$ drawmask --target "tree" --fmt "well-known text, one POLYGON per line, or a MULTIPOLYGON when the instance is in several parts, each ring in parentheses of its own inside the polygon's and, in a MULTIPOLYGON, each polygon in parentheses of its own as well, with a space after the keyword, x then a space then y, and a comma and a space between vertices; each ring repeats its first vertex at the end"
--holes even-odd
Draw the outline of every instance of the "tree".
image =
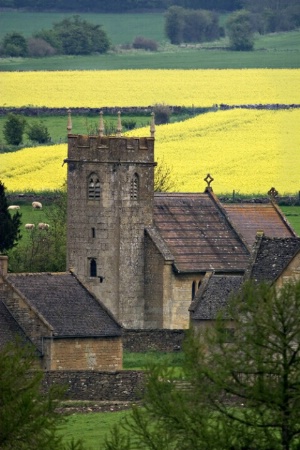
POLYGON ((11 113, 9 113, 6 120, 4 124, 3 132, 6 142, 11 145, 18 145, 22 143, 24 130, 25 128, 26 122, 24 118, 18 115, 11 113))
POLYGON ((2 51, 5 55, 14 57, 18 57, 22 56, 23 57, 27 55, 27 42, 25 38, 22 34, 16 32, 12 32, 5 35, 2 44, 2 51))
POLYGON ((59 427, 64 420, 64 416, 57 412, 57 407, 63 395, 63 390, 54 385, 46 392, 41 391, 43 372, 37 368, 37 354, 31 345, 23 343, 20 338, 15 341, 7 344, 0 350, 0 450, 41 450, 84 450, 80 442, 73 442, 63 445, 61 436, 57 432, 59 427))
POLYGON ((32 141, 40 143, 46 143, 50 141, 51 139, 50 135, 46 126, 42 121, 38 122, 35 122, 31 124, 27 124, 26 129, 26 133, 29 139, 32 141))
POLYGON ((227 34, 229 38, 230 46, 233 50, 244 51, 248 51, 253 50, 254 42, 254 37, 252 25, 251 20, 251 15, 247 10, 243 10, 232 13, 227 20, 226 24, 226 28, 227 34))
POLYGON ((155 166, 154 179, 154 191, 157 192, 166 192, 171 191, 175 189, 176 181, 172 176, 172 172, 171 168, 167 165, 163 159, 159 161, 158 162, 156 168, 155 166))
POLYGON ((184 11, 185 11, 182 7, 176 6, 171 6, 165 14, 165 32, 166 36, 170 39, 171 44, 177 45, 181 43, 183 38, 184 18, 184 11))
POLYGON ((21 215, 17 210, 12 216, 8 210, 8 204, 7 199, 5 193, 5 188, 4 184, 0 181, 0 253, 4 253, 8 250, 16 246, 18 241, 21 237, 20 233, 21 219, 21 215))
POLYGON ((55 24, 53 28, 55 34, 58 38, 61 44, 62 48, 64 54, 89 54, 94 52, 101 53, 106 53, 111 45, 106 34, 102 29, 100 25, 96 25, 89 23, 85 20, 76 15, 69 18, 67 18, 55 24))
POLYGON ((300 281, 285 284, 281 289, 276 291, 274 286, 247 282, 231 301, 228 309, 218 317, 215 327, 210 328, 203 340, 196 332, 191 331, 185 343, 185 361, 180 379, 168 367, 149 366, 143 404, 143 408, 135 406, 129 418, 115 431, 115 436, 107 441, 106 449, 125 450, 138 448, 158 450, 162 449, 183 450, 193 449, 232 450, 295 450, 300 448, 300 323, 299 319, 300 297, 300 281), (229 343, 227 327, 229 323, 235 324, 233 337, 229 343))
POLYGON ((53 200, 51 204, 45 210, 46 217, 50 226, 48 230, 40 230, 36 227, 32 230, 25 230, 28 235, 25 245, 19 246, 18 249, 12 249, 9 254, 9 267, 12 272, 58 272, 66 270, 66 221, 67 207, 66 209, 67 199, 66 186, 63 186, 62 190, 57 193, 57 198, 53 200))

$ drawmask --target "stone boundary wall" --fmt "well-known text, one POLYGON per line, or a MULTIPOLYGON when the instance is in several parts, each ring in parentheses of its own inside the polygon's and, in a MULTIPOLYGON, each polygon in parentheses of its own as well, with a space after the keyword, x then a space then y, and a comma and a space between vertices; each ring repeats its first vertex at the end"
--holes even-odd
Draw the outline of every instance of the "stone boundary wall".
POLYGON ((172 352, 181 350, 186 330, 176 330, 164 329, 156 330, 128 329, 124 329, 122 337, 123 341, 123 350, 131 352, 142 352, 153 351, 172 352))
POLYGON ((66 387, 66 392, 65 396, 67 400, 104 401, 126 401, 130 402, 140 400, 143 389, 145 376, 143 371, 127 371, 109 372, 87 371, 45 371, 42 383, 42 388, 46 391, 53 385, 57 385, 66 387))
MULTIPOLYGON (((244 109, 265 109, 269 110, 288 109, 295 109, 300 108, 300 104, 253 104, 231 105, 223 103, 219 105, 215 104, 210 107, 195 107, 192 105, 188 107, 168 105, 172 112, 172 113, 177 114, 188 112, 191 114, 198 114, 209 111, 224 110, 239 108, 244 109)), ((76 107, 70 108, 72 112, 72 115, 97 115, 101 110, 104 114, 117 115, 118 111, 120 111, 124 114, 138 114, 138 115, 142 114, 150 116, 153 111, 154 105, 151 106, 139 107, 134 106, 130 107, 104 107, 94 108, 76 107)), ((4 116, 11 112, 12 113, 28 116, 45 116, 58 115, 67 116, 67 112, 69 108, 55 108, 39 107, 26 106, 22 107, 0 107, 0 116, 4 116)))

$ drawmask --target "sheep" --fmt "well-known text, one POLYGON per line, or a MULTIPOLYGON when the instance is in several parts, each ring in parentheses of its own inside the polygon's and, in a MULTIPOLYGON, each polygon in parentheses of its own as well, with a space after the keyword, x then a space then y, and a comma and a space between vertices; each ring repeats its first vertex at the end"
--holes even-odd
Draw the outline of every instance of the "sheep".
POLYGON ((26 223, 28 224, 25 224, 25 229, 29 230, 33 230, 35 227, 35 225, 30 223, 26 223))
POLYGON ((8 208, 8 210, 16 210, 20 209, 20 206, 18 205, 10 205, 8 208))
POLYGON ((39 229, 42 230, 48 230, 49 228, 49 224, 45 223, 39 223, 38 226, 39 229))
POLYGON ((33 202, 32 203, 32 207, 35 209, 42 209, 42 203, 35 201, 33 202))

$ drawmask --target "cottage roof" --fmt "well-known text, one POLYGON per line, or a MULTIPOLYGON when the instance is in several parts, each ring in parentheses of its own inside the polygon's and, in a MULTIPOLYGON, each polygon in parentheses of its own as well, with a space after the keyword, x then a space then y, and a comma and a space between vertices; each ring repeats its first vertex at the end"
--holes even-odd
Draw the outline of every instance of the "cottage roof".
POLYGON ((256 252, 254 260, 249 272, 250 278, 258 282, 266 281, 273 282, 282 272, 292 259, 300 250, 300 238, 270 238, 262 236, 262 237, 258 239, 256 252))
POLYGON ((286 238, 291 237, 296 237, 297 235, 280 210, 273 202, 264 204, 260 203, 244 203, 222 204, 230 220, 237 229, 242 235, 246 241, 249 248, 254 244, 257 231, 263 231, 265 236, 286 238))
POLYGON ((27 302, 35 308, 39 313, 49 324, 53 329, 53 336, 78 337, 117 336, 121 335, 121 327, 101 303, 79 281, 72 273, 27 273, 25 274, 9 274, 6 278, 10 284, 20 292, 25 297, 27 302))
POLYGON ((231 295, 237 292, 243 283, 243 276, 235 275, 222 275, 212 274, 202 290, 201 285, 190 308, 191 314, 191 319, 196 320, 212 320, 216 319, 217 313, 225 308, 231 295))
POLYGON ((155 194, 154 201, 154 224, 175 260, 174 265, 178 272, 204 272, 208 270, 231 271, 243 270, 247 266, 249 258, 249 252, 245 244, 228 219, 222 206, 210 192, 185 194, 175 193, 165 193, 155 194))
POLYGON ((24 343, 27 339, 22 329, 16 321, 8 310, 3 302, 0 297, 0 348, 9 343, 10 342, 14 341, 18 336, 24 343))

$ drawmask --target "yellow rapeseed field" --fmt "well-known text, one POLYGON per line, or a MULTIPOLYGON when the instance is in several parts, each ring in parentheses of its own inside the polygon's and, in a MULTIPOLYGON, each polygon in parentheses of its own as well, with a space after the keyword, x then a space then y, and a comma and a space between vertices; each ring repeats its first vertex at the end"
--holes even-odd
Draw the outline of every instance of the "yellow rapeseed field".
POLYGON ((300 103, 300 70, 294 69, 246 69, 238 70, 234 69, 214 70, 134 70, 100 71, 2 72, 0 76, 0 106, 12 106, 16 107, 30 105, 52 107, 95 107, 116 106, 120 107, 141 106, 149 106, 159 103, 183 106, 210 106, 223 103, 232 104, 263 103, 300 103))
MULTIPOLYGON (((265 195, 271 187, 275 187, 281 194, 298 192, 300 188, 299 168, 300 164, 300 133, 299 129, 300 117, 300 110, 286 110, 276 111, 235 109, 235 110, 212 112, 183 122, 156 127, 155 155, 157 160, 162 160, 171 167, 177 181, 176 190, 183 192, 202 192, 206 184, 203 180, 208 172, 214 177, 213 190, 218 194, 235 192, 242 194, 260 193, 265 195)), ((67 144, 26 149, 17 152, 0 155, 1 178, 9 191, 42 190, 54 190, 61 187, 66 177, 66 165, 62 168, 62 163, 67 154, 67 144)), ((149 128, 143 128, 129 133, 138 136, 150 136, 149 128)))

